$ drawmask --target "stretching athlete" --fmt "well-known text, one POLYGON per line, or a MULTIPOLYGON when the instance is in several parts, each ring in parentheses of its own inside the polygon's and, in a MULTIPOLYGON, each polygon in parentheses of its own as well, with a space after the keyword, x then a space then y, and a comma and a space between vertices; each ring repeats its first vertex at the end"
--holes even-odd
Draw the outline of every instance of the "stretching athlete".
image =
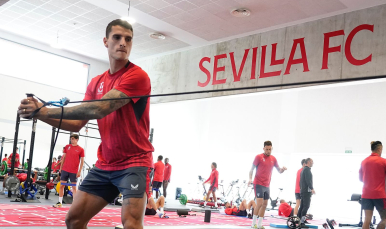
MULTIPOLYGON (((133 42, 133 28, 127 21, 116 19, 108 24, 106 31, 106 37, 102 40, 109 56, 110 69, 98 76, 92 79, 87 88, 84 100, 107 100, 82 103, 78 106, 64 107, 62 129, 74 132, 78 132, 89 120, 97 119, 100 135, 102 140, 97 152, 98 160, 95 168, 90 171, 80 186, 76 198, 66 216, 66 224, 68 228, 86 228, 89 221, 109 203, 113 201, 122 192, 123 198, 121 218, 125 229, 131 228, 142 229, 147 196, 149 192, 150 174, 153 164, 152 154, 154 150, 149 140, 149 131, 150 127, 149 116, 150 98, 127 98, 132 96, 145 95, 150 95, 151 89, 149 76, 142 69, 129 61, 129 57, 133 42)), ((50 108, 44 107, 33 117, 43 121, 53 126, 58 127, 62 112, 62 108, 50 108)), ((29 97, 22 100, 18 110, 21 117, 28 118, 37 109, 43 105, 33 98, 29 97)))

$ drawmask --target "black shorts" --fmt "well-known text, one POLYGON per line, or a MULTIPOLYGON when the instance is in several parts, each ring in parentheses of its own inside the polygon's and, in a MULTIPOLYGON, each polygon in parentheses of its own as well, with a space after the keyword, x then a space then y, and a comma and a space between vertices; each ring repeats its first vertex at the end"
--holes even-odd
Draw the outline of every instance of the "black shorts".
POLYGON ((301 200, 301 194, 299 193, 295 193, 295 196, 296 200, 301 200))
POLYGON ((362 209, 367 210, 374 210, 374 206, 375 207, 377 211, 381 214, 386 208, 386 199, 365 199, 363 197, 361 201, 362 209))
POLYGON ((264 200, 268 200, 270 197, 270 188, 268 187, 263 186, 259 185, 254 185, 255 197, 258 198, 264 198, 264 200))
POLYGON ((115 171, 107 171, 94 167, 88 174, 80 185, 79 190, 101 197, 110 203, 121 193, 123 195, 123 199, 130 198, 142 198, 145 192, 149 195, 150 183, 150 178, 151 168, 143 167, 132 167, 127 169, 115 171))
POLYGON ((154 181, 153 180, 153 185, 152 183, 153 189, 160 189, 162 184, 162 182, 154 181))
POLYGON ((69 178, 70 180, 70 182, 73 183, 77 182, 77 174, 74 173, 70 173, 66 171, 62 170, 61 177, 61 181, 69 182, 68 181, 69 178))
POLYGON ((157 211, 156 213, 156 210, 155 210, 151 208, 152 209, 146 208, 145 211, 145 215, 156 215, 157 211))
POLYGON ((217 188, 213 186, 210 186, 209 191, 216 192, 217 190, 217 188))
POLYGON ((293 208, 289 216, 290 217, 294 215, 294 210, 293 208))
POLYGON ((241 210, 235 215, 238 216, 247 216, 247 211, 245 210, 241 211, 241 210))

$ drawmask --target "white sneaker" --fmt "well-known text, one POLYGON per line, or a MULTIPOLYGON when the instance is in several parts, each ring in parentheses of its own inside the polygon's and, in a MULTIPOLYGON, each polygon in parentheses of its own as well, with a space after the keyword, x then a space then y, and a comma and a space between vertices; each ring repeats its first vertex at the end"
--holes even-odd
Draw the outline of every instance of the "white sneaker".
POLYGON ((259 227, 256 228, 260 229, 265 229, 265 227, 263 226, 259 227))
POLYGON ((257 224, 253 224, 255 225, 251 226, 251 228, 255 229, 259 228, 257 226, 257 224))

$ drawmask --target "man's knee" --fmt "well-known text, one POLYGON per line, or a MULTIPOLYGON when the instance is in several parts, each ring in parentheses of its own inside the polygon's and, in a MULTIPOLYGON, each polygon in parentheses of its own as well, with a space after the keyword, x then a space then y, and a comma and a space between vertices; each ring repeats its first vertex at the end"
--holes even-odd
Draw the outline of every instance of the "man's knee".
POLYGON ((82 221, 82 220, 79 216, 68 213, 66 216, 65 221, 67 228, 71 229, 74 228, 84 228, 86 226, 87 222, 82 221))
POLYGON ((135 220, 131 219, 133 220, 127 220, 122 222, 122 223, 124 227, 124 229, 134 229, 143 228, 143 221, 138 219, 133 219, 135 220))
POLYGON ((262 207, 266 208, 268 206, 268 202, 264 201, 262 204, 262 207))

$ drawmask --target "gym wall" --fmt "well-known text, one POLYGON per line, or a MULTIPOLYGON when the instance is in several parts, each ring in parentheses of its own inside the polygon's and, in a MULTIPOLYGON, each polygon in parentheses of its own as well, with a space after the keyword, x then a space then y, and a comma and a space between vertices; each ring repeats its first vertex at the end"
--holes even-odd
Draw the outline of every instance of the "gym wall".
POLYGON ((351 218, 356 222, 360 211, 360 204, 347 201, 353 193, 361 193, 362 184, 357 177, 361 161, 370 154, 370 142, 374 140, 386 141, 385 121, 386 81, 379 80, 363 83, 350 83, 273 91, 167 103, 153 104, 151 108, 151 126, 155 129, 154 142, 154 159, 159 155, 170 158, 170 163, 173 167, 168 199, 174 197, 176 187, 182 187, 183 193, 189 193, 192 186, 197 187, 198 175, 208 178, 211 171, 210 166, 212 162, 217 162, 220 180, 224 180, 227 188, 230 181, 235 179, 248 180, 248 174, 255 156, 263 152, 263 142, 270 139, 273 143, 273 154, 278 160, 280 166, 285 166, 289 169, 282 175, 273 170, 271 189, 272 198, 276 198, 279 188, 284 188, 281 198, 294 201, 296 171, 301 167, 300 163, 303 158, 311 157, 315 160, 312 170, 314 177, 314 186, 317 194, 313 197, 310 212, 319 218, 328 217, 351 218), (352 149, 352 154, 345 153, 346 149, 352 149))
MULTIPOLYGON (((151 78, 153 94, 246 87, 336 79, 352 78, 386 74, 384 66, 386 50, 384 43, 386 37, 385 15, 386 5, 382 5, 292 26, 269 31, 253 35, 163 56, 132 61, 145 69, 151 78)), ((172 97, 160 97, 152 99, 152 103, 176 101, 262 91, 271 89, 253 89, 246 91, 234 91, 214 93, 196 94, 172 97)))

